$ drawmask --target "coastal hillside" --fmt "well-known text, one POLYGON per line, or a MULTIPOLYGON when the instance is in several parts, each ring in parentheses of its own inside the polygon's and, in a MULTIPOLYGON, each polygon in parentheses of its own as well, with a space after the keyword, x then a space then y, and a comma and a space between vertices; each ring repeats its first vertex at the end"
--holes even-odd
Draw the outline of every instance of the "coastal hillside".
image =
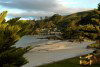
MULTIPOLYGON (((42 22, 49 24, 49 26, 50 26, 54 29, 52 29, 53 31, 56 27, 57 30, 55 31, 59 31, 63 34, 63 38, 68 39, 66 38, 71 39, 76 38, 77 40, 78 37, 82 37, 94 40, 98 38, 99 38, 98 32, 99 34, 100 30, 100 24, 99 17, 100 19, 99 15, 100 11, 96 10, 88 10, 90 11, 85 11, 76 13, 66 16, 62 16, 58 14, 56 14, 52 16, 47 18, 47 16, 44 20, 40 20, 41 23, 44 23, 42 22), (75 36, 77 35, 83 35, 81 36, 75 36)), ((49 30, 51 29, 50 27, 49 30)), ((47 28, 46 26, 45 28, 47 28)))

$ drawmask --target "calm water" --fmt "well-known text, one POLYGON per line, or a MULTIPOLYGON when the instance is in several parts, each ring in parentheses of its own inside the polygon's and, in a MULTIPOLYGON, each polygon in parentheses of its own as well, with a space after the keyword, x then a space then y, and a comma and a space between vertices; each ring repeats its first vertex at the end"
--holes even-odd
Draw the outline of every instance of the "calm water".
POLYGON ((38 36, 26 35, 28 36, 23 36, 17 43, 16 41, 16 45, 15 43, 16 47, 21 47, 34 46, 32 47, 45 44, 50 44, 55 43, 61 41, 59 40, 54 40, 42 39, 40 39, 46 37, 44 36, 38 36))

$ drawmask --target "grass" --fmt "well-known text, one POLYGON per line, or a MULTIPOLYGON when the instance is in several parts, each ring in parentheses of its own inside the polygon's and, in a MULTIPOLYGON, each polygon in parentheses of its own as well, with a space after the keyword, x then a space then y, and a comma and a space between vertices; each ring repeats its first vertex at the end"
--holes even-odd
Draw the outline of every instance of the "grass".
POLYGON ((40 66, 37 67, 100 67, 100 64, 95 64, 91 66, 83 66, 79 64, 79 58, 77 57, 73 58, 72 58, 61 61, 48 64, 40 66))

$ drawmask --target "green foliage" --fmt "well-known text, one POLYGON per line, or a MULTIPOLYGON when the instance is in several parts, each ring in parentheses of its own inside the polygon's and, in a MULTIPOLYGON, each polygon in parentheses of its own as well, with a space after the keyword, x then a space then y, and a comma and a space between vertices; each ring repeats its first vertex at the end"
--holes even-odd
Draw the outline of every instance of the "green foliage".
POLYGON ((0 23, 2 23, 2 22, 5 18, 7 14, 7 11, 3 11, 0 15, 0 23))
POLYGON ((16 67, 19 67, 27 63, 27 62, 23 56, 23 55, 25 52, 25 50, 21 48, 13 48, 15 47, 10 48, 10 49, 5 51, 1 53, 0 54, 0 63, 1 61, 0 66, 3 67, 3 65, 9 65, 7 64, 12 65, 16 67))
POLYGON ((98 9, 100 12, 100 2, 98 5, 98 9))
POLYGON ((21 17, 16 17, 18 18, 13 18, 7 21, 7 23, 9 23, 11 25, 15 25, 17 22, 17 20, 18 22, 21 17))
POLYGON ((100 50, 100 44, 99 44, 93 43, 95 44, 90 44, 89 47, 95 48, 99 48, 100 50))
POLYGON ((59 22, 60 21, 61 21, 63 17, 62 16, 58 14, 54 14, 51 18, 50 16, 50 20, 53 21, 54 24, 58 24, 59 22))
MULTIPOLYGON (((2 22, 0 25, 0 67, 19 67, 27 63, 28 62, 23 56, 26 52, 30 50, 30 47, 22 48, 17 48, 12 45, 16 44, 14 43, 20 39, 20 37, 19 33, 23 28, 19 25, 17 23, 19 19, 20 18, 16 18, 12 19, 6 22, 7 21, 2 21, 2 22)), ((0 21, 2 19, 3 20, 5 17, 6 16, 1 14, 0 17, 1 18, 0 21)), ((2 12, 5 13, 6 15, 6 12, 2 12)))
POLYGON ((63 18, 64 19, 60 21, 58 25, 58 31, 59 29, 62 34, 62 36, 64 39, 68 39, 66 38, 70 39, 74 39, 74 38, 78 39, 82 38, 86 38, 94 40, 97 38, 98 38, 98 34, 100 31, 100 23, 99 19, 100 17, 97 10, 93 10, 89 11, 81 12, 70 15, 67 16, 63 18))
POLYGON ((28 20, 26 21, 18 21, 17 25, 18 25, 22 28, 19 33, 20 36, 27 35, 31 35, 35 30, 35 24, 36 24, 34 20, 28 20))

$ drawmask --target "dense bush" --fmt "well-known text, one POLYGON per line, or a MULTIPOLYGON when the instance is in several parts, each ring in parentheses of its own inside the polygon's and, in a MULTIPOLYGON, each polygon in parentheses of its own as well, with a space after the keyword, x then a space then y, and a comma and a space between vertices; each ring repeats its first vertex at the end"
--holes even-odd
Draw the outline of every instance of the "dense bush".
POLYGON ((18 20, 19 19, 15 20, 10 20, 7 22, 5 22, 3 21, 7 13, 7 11, 4 11, 4 12, 0 14, 0 67, 19 67, 27 63, 28 61, 22 56, 31 48, 26 47, 28 48, 17 48, 12 45, 16 44, 14 43, 20 39, 20 35, 17 33, 21 30, 23 29, 18 25, 17 25, 13 22, 17 22, 18 20))

